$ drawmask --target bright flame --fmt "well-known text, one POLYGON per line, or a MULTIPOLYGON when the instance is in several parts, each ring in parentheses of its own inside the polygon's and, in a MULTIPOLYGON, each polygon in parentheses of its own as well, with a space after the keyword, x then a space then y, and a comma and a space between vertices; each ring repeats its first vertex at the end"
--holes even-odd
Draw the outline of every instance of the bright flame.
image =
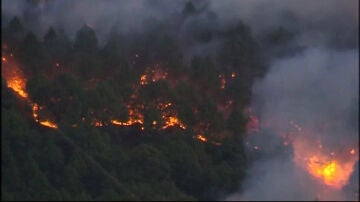
POLYGON ((45 121, 40 121, 39 123, 44 126, 52 128, 58 128, 56 124, 51 122, 47 120, 45 121))
POLYGON ((28 95, 24 89, 25 89, 25 84, 26 82, 19 77, 15 76, 14 77, 7 81, 7 83, 8 87, 14 90, 17 94, 23 98, 27 98, 28 96, 28 95))
MULTIPOLYGON (((165 124, 162 128, 162 129, 166 129, 166 128, 178 125, 181 129, 185 130, 186 128, 186 126, 176 117, 171 116, 166 120, 165 124)), ((166 118, 164 117, 163 117, 164 119, 166 118)))
POLYGON ((326 185, 331 186, 337 189, 341 189, 344 185, 346 185, 348 180, 350 176, 353 171, 352 164, 349 163, 341 164, 334 160, 326 161, 325 162, 319 159, 318 156, 312 156, 308 161, 308 165, 307 165, 309 173, 312 175, 322 180, 326 185))
POLYGON ((322 181, 326 185, 332 187, 336 189, 340 189, 347 184, 350 177, 353 172, 353 167, 358 159, 346 152, 336 154, 333 152, 326 154, 323 149, 320 149, 314 145, 317 143, 312 143, 308 141, 305 141, 299 138, 295 140, 293 144, 295 157, 294 159, 296 164, 308 171, 312 176, 322 181))
POLYGON ((40 121, 39 118, 38 111, 42 109, 43 108, 36 103, 33 103, 32 106, 32 111, 34 120, 40 124, 41 125, 52 128, 58 128, 57 124, 54 123, 49 121, 50 120, 40 121))
MULTIPOLYGON (((18 66, 16 66, 12 61, 8 61, 10 62, 3 66, 2 67, 2 72, 7 83, 7 86, 10 88, 15 92, 22 98, 26 100, 32 108, 32 112, 34 120, 41 125, 52 128, 57 128, 56 124, 51 122, 48 120, 40 121, 39 118, 38 111, 42 109, 43 108, 36 103, 34 103, 30 100, 26 91, 26 80, 18 66)), ((6 57, 2 57, 2 61, 7 61, 6 57)))

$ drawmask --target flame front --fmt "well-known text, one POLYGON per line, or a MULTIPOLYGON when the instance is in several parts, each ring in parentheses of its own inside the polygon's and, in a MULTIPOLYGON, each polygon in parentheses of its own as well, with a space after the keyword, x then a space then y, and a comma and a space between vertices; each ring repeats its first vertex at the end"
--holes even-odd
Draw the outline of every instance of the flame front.
MULTIPOLYGON (((15 92, 22 98, 26 100, 32 108, 32 112, 34 120, 41 125, 51 128, 57 128, 56 124, 48 120, 39 120, 39 118, 38 111, 42 109, 38 104, 31 101, 26 90, 26 80, 22 72, 18 66, 12 60, 8 60, 5 56, 2 56, 2 61, 6 64, 2 65, 2 72, 7 83, 7 86, 15 92)), ((11 56, 13 56, 12 53, 11 56)))

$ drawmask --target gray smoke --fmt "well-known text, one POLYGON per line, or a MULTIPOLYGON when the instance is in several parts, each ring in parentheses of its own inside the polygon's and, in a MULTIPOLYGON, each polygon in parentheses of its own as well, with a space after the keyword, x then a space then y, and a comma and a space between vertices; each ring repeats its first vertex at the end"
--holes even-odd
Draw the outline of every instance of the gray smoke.
MULTIPOLYGON (((251 27, 254 33, 258 36, 280 26, 297 33, 294 43, 300 46, 307 46, 311 44, 332 44, 340 43, 340 46, 354 46, 358 41, 358 1, 354 0, 343 1, 339 0, 320 0, 316 1, 308 0, 303 1, 291 0, 226 0, 222 1, 212 0, 204 0, 192 1, 197 13, 183 21, 181 15, 187 0, 168 1, 164 0, 81 0, 72 1, 52 0, 41 1, 21 0, 1 0, 2 10, 2 27, 6 26, 7 22, 15 15, 20 17, 25 21, 29 29, 34 32, 40 37, 44 36, 50 26, 63 29, 73 38, 83 24, 88 24, 94 29, 101 40, 105 40, 109 33, 113 30, 121 32, 141 32, 152 26, 151 19, 166 23, 175 25, 174 31, 182 38, 186 38, 189 30, 198 29, 215 31, 224 30, 237 24, 240 20, 251 27), (36 4, 33 2, 41 2, 36 4)), ((214 41, 210 41, 210 44, 195 44, 207 47, 213 47, 214 41)), ((198 51, 207 50, 207 48, 196 47, 198 51)), ((185 43, 192 43, 188 39, 185 43)))
MULTIPOLYGON (((314 141, 320 138, 326 147, 338 152, 351 146, 358 149, 358 98, 359 67, 358 50, 348 50, 340 51, 317 48, 311 48, 293 57, 275 61, 264 79, 257 81, 253 87, 254 100, 253 107, 258 110, 259 120, 270 121, 272 128, 284 131, 288 130, 290 120, 294 120, 305 129, 311 129, 312 133, 303 133, 301 138, 307 138, 314 141), (325 133, 318 126, 325 122, 329 125, 325 133)), ((319 192, 326 189, 293 165, 291 154, 275 152, 277 146, 280 150, 284 146, 276 140, 280 134, 263 131, 268 135, 258 134, 253 134, 248 139, 253 145, 257 145, 267 157, 267 159, 260 158, 254 163, 249 171, 249 176, 242 185, 244 189, 226 199, 230 200, 314 200, 319 192)), ((330 191, 317 199, 326 200, 336 200, 353 199, 354 195, 348 196, 342 191, 330 191)))
MULTIPOLYGON (((18 0, 2 0, 2 28, 15 14, 25 21, 31 31, 42 37, 50 26, 63 29, 73 38, 82 25, 86 23, 94 29, 100 40, 105 41, 109 33, 113 30, 126 33, 143 32, 152 27, 151 19, 170 25, 175 25, 174 32, 189 54, 185 59, 197 54, 213 54, 221 42, 221 37, 215 34, 211 40, 199 43, 192 39, 191 31, 206 30, 216 33, 234 26, 240 21, 251 27, 253 33, 260 42, 266 33, 279 27, 295 34, 287 43, 279 48, 286 52, 292 52, 291 46, 300 48, 285 57, 270 57, 271 65, 270 70, 263 79, 257 81, 253 87, 253 99, 252 106, 258 113, 260 120, 271 120, 273 128, 288 130, 289 121, 293 120, 304 128, 311 129, 314 133, 306 134, 311 139, 321 138, 324 144, 338 151, 351 144, 358 150, 358 86, 359 62, 358 58, 359 4, 358 0, 301 0, 209 0, 193 1, 198 13, 181 21, 181 13, 187 1, 183 0, 174 1, 162 0, 81 0, 71 1, 49 0, 35 6, 30 1, 18 0), (327 134, 320 127, 324 124, 328 125, 327 134)), ((270 128, 248 138, 252 145, 258 145, 265 158, 258 158, 249 170, 249 174, 238 193, 229 196, 226 200, 311 200, 316 199, 327 200, 354 199, 345 191, 329 191, 292 162, 291 145, 288 151, 283 151, 283 145, 278 133, 270 128)), ((261 44, 271 56, 276 47, 261 44)), ((354 173, 358 172, 358 165, 354 173)), ((355 184, 360 184, 355 179, 355 184)))

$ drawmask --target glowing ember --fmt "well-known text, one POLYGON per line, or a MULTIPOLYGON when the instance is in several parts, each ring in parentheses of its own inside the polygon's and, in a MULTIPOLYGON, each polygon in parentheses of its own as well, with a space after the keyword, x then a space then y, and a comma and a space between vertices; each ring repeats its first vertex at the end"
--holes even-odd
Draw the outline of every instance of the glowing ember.
POLYGON ((50 120, 40 121, 39 118, 38 111, 42 109, 43 108, 36 103, 35 103, 33 104, 32 105, 32 111, 34 120, 40 124, 41 125, 52 128, 58 128, 56 124, 52 122, 48 121, 50 120))
POLYGON ((147 67, 144 73, 141 75, 140 80, 140 85, 145 85, 149 83, 150 81, 155 82, 164 79, 166 79, 168 74, 167 71, 166 71, 161 68, 160 68, 158 64, 156 64, 153 68, 147 67))
POLYGON ((146 85, 147 83, 147 75, 142 75, 140 79, 140 85, 146 85))
POLYGON ((6 57, 2 57, 2 61, 5 62, 7 61, 6 57))
MULTIPOLYGON (((171 116, 166 120, 165 124, 162 128, 162 129, 166 129, 166 128, 178 125, 180 128, 185 130, 186 128, 186 126, 176 117, 171 116)), ((166 118, 164 117, 163 117, 164 119, 166 118)))
POLYGON ((57 125, 49 121, 40 121, 39 123, 44 126, 52 128, 58 128, 57 125))
POLYGON ((236 76, 235 72, 234 74, 233 72, 231 75, 231 78, 235 78, 236 76))
POLYGON ((207 138, 205 138, 202 134, 198 134, 196 137, 196 139, 197 139, 203 142, 207 142, 207 138))
POLYGON ((100 121, 95 121, 94 125, 97 127, 102 127, 103 125, 104 124, 100 121))

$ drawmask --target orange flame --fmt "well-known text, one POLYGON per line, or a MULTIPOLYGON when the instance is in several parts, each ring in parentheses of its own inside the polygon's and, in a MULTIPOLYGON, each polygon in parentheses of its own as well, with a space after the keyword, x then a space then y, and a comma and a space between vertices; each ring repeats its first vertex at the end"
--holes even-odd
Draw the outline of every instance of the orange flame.
POLYGON ((196 139, 197 139, 203 142, 207 142, 207 138, 205 138, 202 134, 198 134, 196 137, 196 139))
POLYGON ((347 184, 350 177, 353 172, 353 167, 358 159, 355 156, 348 153, 348 152, 335 154, 335 152, 330 152, 327 156, 325 152, 324 154, 324 149, 316 147, 314 143, 299 138, 295 140, 293 145, 295 154, 294 159, 296 164, 308 171, 312 176, 322 181, 326 185, 332 187, 336 189, 340 189, 347 184))
POLYGON ((56 126, 58 125, 54 123, 49 121, 50 120, 40 121, 39 118, 38 111, 42 109, 43 108, 36 103, 33 103, 32 105, 32 109, 34 120, 40 124, 41 125, 52 128, 59 128, 56 126))
MULTIPOLYGON (((42 109, 43 108, 36 103, 34 103, 29 99, 28 94, 26 91, 26 80, 21 70, 11 61, 10 61, 3 67, 2 68, 2 72, 7 83, 7 86, 10 88, 15 92, 22 98, 28 101, 28 102, 32 108, 32 112, 34 120, 41 125, 52 128, 57 128, 56 124, 49 121, 50 120, 40 121, 39 118, 38 111, 42 109)), ((2 56, 2 61, 7 61, 6 57, 2 56)))
MULTIPOLYGON (((164 127, 163 125, 162 129, 165 129, 169 127, 176 126, 176 125, 180 127, 181 129, 185 130, 186 128, 186 126, 176 117, 170 116, 166 121, 164 127)), ((164 116, 162 117, 165 119, 167 119, 164 116)))
POLYGON ((308 165, 307 165, 309 173, 319 179, 320 179, 327 185, 333 187, 337 189, 341 189, 344 185, 346 185, 348 180, 350 176, 353 171, 353 164, 351 163, 345 163, 341 164, 338 162, 334 160, 326 160, 322 159, 315 155, 308 160, 308 165))

